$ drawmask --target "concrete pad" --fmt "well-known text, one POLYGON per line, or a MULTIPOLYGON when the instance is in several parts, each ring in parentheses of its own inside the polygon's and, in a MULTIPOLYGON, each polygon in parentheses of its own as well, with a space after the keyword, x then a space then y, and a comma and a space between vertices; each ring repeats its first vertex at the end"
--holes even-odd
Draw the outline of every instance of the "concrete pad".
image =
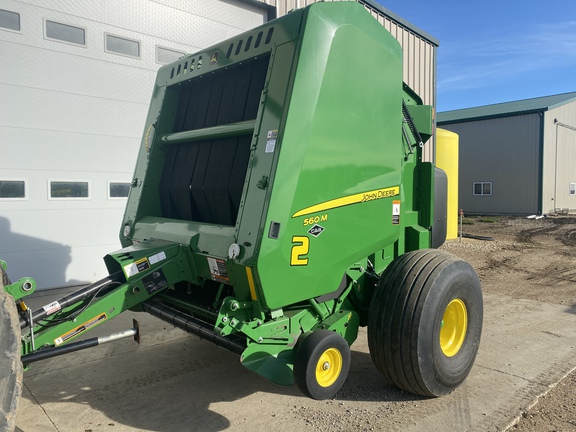
POLYGON ((243 368, 237 356, 172 327, 146 314, 126 313, 94 330, 91 335, 111 333, 130 328, 134 317, 140 321, 144 339, 139 347, 128 339, 37 363, 24 376, 25 387, 17 418, 17 427, 24 432, 57 430, 61 432, 140 431, 219 431, 228 429, 238 431, 270 430, 285 431, 301 430, 340 431, 378 430, 397 431, 498 431, 503 430, 542 393, 576 367, 576 316, 562 306, 492 295, 485 298, 484 332, 477 361, 468 380, 452 394, 436 399, 428 399, 405 393, 386 383, 373 365, 369 355, 365 328, 352 348, 352 363, 348 379, 336 398, 326 401, 314 401, 301 395, 295 387, 276 386, 243 368))

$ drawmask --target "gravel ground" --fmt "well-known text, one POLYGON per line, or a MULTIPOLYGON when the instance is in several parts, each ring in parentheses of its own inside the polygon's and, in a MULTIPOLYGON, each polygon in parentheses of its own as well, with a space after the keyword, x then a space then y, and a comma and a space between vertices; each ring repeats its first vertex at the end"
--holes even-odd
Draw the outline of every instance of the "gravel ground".
MULTIPOLYGON (((504 293, 515 298, 536 300, 542 302, 567 306, 567 312, 576 314, 576 217, 566 216, 557 216, 538 219, 533 219, 506 217, 484 217, 464 218, 462 231, 467 235, 493 237, 493 241, 481 240, 470 238, 449 241, 442 247, 469 261, 477 270, 485 292, 493 292, 504 293)), ((548 432, 553 431, 576 431, 576 372, 574 371, 537 401, 509 430, 514 431, 548 432)))

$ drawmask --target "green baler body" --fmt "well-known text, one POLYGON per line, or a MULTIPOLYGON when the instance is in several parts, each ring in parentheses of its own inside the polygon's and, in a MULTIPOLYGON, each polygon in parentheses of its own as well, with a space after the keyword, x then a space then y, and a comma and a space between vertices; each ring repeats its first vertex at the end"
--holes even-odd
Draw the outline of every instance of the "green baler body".
MULTIPOLYGON (((357 2, 317 3, 159 69, 120 235, 123 249, 104 258, 111 275, 121 275, 116 288, 104 289, 83 306, 71 305, 53 315, 75 317, 51 328, 36 327, 36 346, 57 345, 126 310, 149 310, 151 300, 205 323, 220 338, 235 338, 244 366, 279 384, 292 384, 293 349, 301 335, 320 328, 337 331, 351 344, 356 339, 359 324, 364 326, 377 277, 394 259, 407 251, 430 247, 433 212, 434 166, 421 160, 420 136, 426 139, 432 134, 432 111, 402 81, 402 53, 399 43, 357 2)), ((32 335, 24 338, 23 354, 33 351, 32 335)))
MULTIPOLYGON (((124 245, 153 238, 189 245, 197 279, 217 278, 210 269, 207 257, 225 261, 226 271, 241 300, 251 300, 244 267, 251 267, 258 301, 267 309, 277 309, 337 290, 348 268, 374 254, 380 271, 392 258, 404 252, 407 226, 419 234, 413 249, 429 245, 430 201, 422 202, 428 220, 415 211, 414 182, 418 153, 406 158, 402 138, 402 98, 410 99, 402 87, 402 51, 397 41, 359 5, 347 3, 313 5, 165 67, 158 74, 149 115, 124 222, 134 234, 120 237, 124 245), (240 256, 229 260, 229 246, 239 244, 240 256), (225 127, 240 123, 249 124, 241 132, 229 131, 225 127), (393 219, 394 201, 400 201, 398 217, 393 219), (316 225, 324 229, 315 236, 308 231, 316 225)), ((432 188, 429 169, 425 187, 432 188)))

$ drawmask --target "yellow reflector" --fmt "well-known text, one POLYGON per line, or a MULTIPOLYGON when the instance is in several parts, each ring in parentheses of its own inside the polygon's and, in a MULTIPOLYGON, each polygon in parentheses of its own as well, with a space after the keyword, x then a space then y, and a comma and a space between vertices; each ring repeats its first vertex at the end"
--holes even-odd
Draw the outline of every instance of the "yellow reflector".
POLYGON ((252 300, 256 302, 257 298, 254 281, 252 271, 250 267, 246 267, 246 272, 252 300))

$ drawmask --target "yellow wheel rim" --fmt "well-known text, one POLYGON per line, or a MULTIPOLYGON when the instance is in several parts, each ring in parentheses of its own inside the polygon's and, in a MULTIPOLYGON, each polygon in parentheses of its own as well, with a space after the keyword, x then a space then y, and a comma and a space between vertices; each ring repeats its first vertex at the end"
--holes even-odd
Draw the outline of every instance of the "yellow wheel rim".
POLYGON ((466 306, 462 300, 458 299, 453 299, 448 305, 445 310, 443 315, 440 333, 440 346, 442 351, 447 357, 451 357, 457 354, 461 348, 465 339, 467 329, 468 319, 466 306))
POLYGON ((316 366, 316 379, 319 385, 323 387, 328 387, 335 383, 339 376, 342 370, 343 364, 342 356, 339 350, 332 348, 328 348, 321 356, 316 366))

